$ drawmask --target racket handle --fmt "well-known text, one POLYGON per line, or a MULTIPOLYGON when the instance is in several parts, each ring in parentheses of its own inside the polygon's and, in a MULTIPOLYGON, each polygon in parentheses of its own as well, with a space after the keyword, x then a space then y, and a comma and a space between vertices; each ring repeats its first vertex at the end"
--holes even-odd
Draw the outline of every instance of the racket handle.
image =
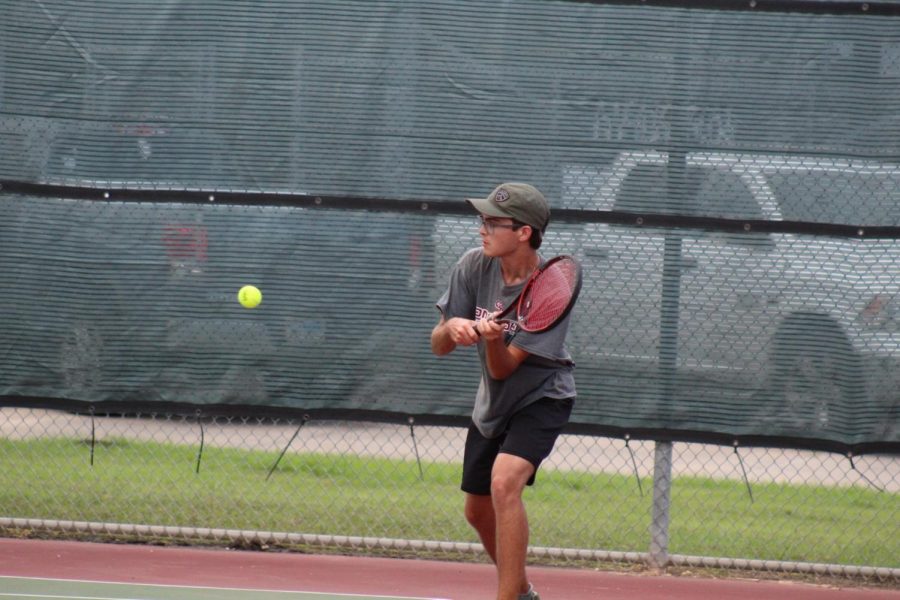
POLYGON ((477 326, 478 321, 475 321, 473 327, 474 330, 477 336, 480 338, 482 335, 477 326))
MULTIPOLYGON (((513 322, 513 320, 509 319, 494 319, 493 317, 489 317, 487 320, 493 321, 500 324, 513 322)), ((477 336, 481 338, 481 334, 477 327, 473 326, 477 336)))

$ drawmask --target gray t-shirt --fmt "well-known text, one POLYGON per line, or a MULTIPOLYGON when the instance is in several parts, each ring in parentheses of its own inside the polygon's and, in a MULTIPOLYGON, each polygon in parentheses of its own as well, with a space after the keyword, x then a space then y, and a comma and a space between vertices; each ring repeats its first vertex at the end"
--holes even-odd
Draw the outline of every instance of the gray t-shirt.
MULTIPOLYGON (((474 423, 485 437, 492 438, 502 434, 511 415, 526 406, 542 398, 574 398, 576 394, 573 372, 574 364, 565 346, 565 340, 569 327, 571 313, 552 329, 541 333, 518 332, 510 343, 530 353, 517 370, 504 380, 492 379, 486 368, 484 343, 477 344, 482 366, 482 376, 472 416, 474 423)), ((465 253, 459 260, 452 271, 448 288, 435 304, 447 320, 455 317, 478 319, 504 308, 516 300, 525 283, 509 286, 503 283, 499 259, 485 256, 479 247, 465 253)), ((507 336, 512 336, 515 324, 507 325, 507 336)))

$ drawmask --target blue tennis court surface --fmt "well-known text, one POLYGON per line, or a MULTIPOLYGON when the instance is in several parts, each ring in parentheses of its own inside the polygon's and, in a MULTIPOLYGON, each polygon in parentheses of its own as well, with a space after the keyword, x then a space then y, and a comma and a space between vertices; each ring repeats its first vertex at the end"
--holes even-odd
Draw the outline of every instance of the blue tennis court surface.
POLYGON ((344 594, 228 588, 135 584, 36 578, 21 578, 0 576, 0 599, 26 599, 30 600, 51 599, 92 600, 260 600, 441 600, 433 599, 374 595, 370 596, 344 594))

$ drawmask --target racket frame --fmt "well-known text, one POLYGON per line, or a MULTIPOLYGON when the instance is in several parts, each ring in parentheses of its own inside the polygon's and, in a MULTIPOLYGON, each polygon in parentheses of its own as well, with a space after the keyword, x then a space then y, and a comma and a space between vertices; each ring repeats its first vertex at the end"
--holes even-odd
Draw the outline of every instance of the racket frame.
POLYGON ((554 327, 570 313, 579 296, 582 284, 582 270, 580 264, 570 255, 559 255, 547 261, 530 276, 517 298, 499 314, 490 319, 496 322, 501 323, 518 323, 517 331, 521 330, 531 333, 538 333, 546 331, 554 327), (521 321, 522 305, 530 289, 538 278, 554 264, 563 260, 571 260, 576 268, 576 282, 566 307, 551 323, 541 328, 531 329, 524 327, 521 321), (504 318, 515 310, 516 318, 504 318))

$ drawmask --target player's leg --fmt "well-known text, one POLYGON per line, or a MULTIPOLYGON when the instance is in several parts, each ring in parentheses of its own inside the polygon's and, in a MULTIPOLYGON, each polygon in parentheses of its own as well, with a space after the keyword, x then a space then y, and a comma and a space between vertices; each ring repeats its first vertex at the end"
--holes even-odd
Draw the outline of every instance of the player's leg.
POLYGON ((493 439, 485 438, 472 423, 467 434, 463 466, 463 475, 461 489, 466 493, 465 506, 465 517, 476 531, 488 555, 496 564, 496 521, 491 495, 491 475, 494 463, 502 438, 493 439))
POLYGON ((496 556, 495 561, 498 571, 498 600, 515 600, 529 588, 525 567, 529 535, 529 530, 526 510, 522 498, 522 492, 536 469, 528 460, 510 454, 500 453, 495 462, 491 487, 491 493, 496 523, 496 556))
POLYGON ((544 398, 515 413, 509 423, 494 467, 491 490, 497 523, 497 560, 502 593, 499 597, 516 599, 530 590, 525 568, 529 528, 522 495, 525 487, 534 484, 539 467, 551 452, 556 441, 569 419, 573 405, 573 399, 556 399, 544 398))
POLYGON ((491 495, 484 495, 466 494, 465 515, 467 520, 476 531, 483 546, 493 562, 497 563, 496 546, 496 537, 497 525, 491 495))

